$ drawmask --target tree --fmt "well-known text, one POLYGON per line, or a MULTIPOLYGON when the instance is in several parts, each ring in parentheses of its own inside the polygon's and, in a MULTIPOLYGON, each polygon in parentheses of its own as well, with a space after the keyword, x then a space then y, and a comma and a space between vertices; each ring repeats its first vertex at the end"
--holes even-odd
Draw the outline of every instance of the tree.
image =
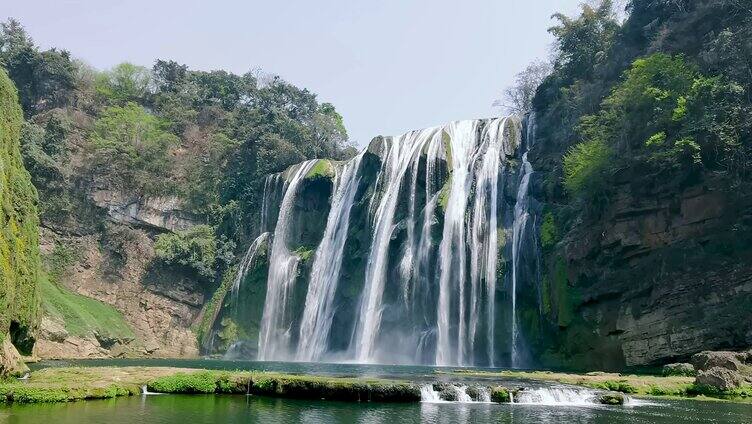
POLYGON ((172 234, 163 234, 158 236, 154 247, 156 256, 166 264, 179 265, 191 268, 204 277, 213 281, 220 265, 229 263, 233 260, 232 250, 235 244, 222 239, 217 239, 213 228, 207 225, 199 225, 190 229, 172 234))
POLYGON ((560 13, 552 15, 559 21, 559 25, 550 27, 549 32, 556 37, 556 46, 558 53, 555 63, 556 67, 565 70, 565 73, 574 79, 591 78, 596 65, 604 61, 619 27, 613 8, 613 0, 603 0, 595 6, 583 4, 581 14, 576 20, 560 13))
POLYGON ((533 106, 532 102, 537 89, 546 77, 550 75, 551 71, 551 65, 546 62, 533 62, 524 70, 516 75, 515 80, 513 85, 505 90, 501 99, 494 102, 494 106, 502 107, 507 113, 511 113, 523 115, 531 111, 533 106))
POLYGON ((93 137, 93 164, 99 173, 109 175, 124 186, 136 189, 145 194, 158 194, 171 190, 169 149, 179 143, 178 138, 166 131, 168 123, 149 113, 142 107, 134 103, 128 103, 123 106, 112 106, 104 110, 94 125, 93 137))
POLYGON ((68 52, 51 49, 43 52, 39 51, 20 23, 11 18, 8 22, 0 24, 2 30, 0 34, 0 63, 6 68, 11 79, 17 87, 22 108, 26 116, 69 103, 70 93, 74 86, 74 74, 75 70, 68 52))
POLYGON ((150 71, 143 67, 124 62, 116 66, 109 71, 102 72, 97 76, 96 83, 96 90, 98 95, 102 98, 113 103, 121 105, 130 102, 145 103, 152 88, 152 76, 150 71))

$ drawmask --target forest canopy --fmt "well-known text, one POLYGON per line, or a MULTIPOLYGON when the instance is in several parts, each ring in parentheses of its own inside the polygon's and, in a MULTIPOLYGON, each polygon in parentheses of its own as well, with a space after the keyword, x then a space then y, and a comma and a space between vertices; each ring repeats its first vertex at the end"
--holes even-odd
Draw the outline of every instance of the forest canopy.
POLYGON ((353 154, 342 119, 332 104, 318 102, 315 94, 295 86, 277 77, 250 72, 239 75, 220 70, 200 71, 170 60, 156 60, 151 68, 124 62, 106 70, 95 70, 63 49, 40 50, 18 21, 11 19, 0 26, 0 62, 18 89, 25 121, 21 137, 25 164, 46 201, 41 206, 42 219, 52 222, 64 220, 75 212, 74 187, 84 180, 139 196, 177 196, 185 200, 189 211, 209 225, 216 236, 242 240, 252 232, 261 201, 262 180, 265 176, 307 159, 320 158, 341 159, 353 154))

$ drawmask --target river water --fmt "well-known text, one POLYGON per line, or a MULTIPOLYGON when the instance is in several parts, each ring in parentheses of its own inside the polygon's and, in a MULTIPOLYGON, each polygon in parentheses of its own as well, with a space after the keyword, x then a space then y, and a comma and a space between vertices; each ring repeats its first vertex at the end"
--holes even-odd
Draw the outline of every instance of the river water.
MULTIPOLYGON (((605 406, 593 404, 509 404, 441 402, 425 402, 410 404, 355 403, 267 398, 256 396, 230 395, 143 395, 123 398, 69 403, 0 406, 0 423, 34 423, 57 424, 102 423, 112 424, 151 423, 327 423, 460 423, 465 422, 530 423, 752 423, 752 405, 686 400, 633 400, 629 406, 605 406)), ((289 363, 211 360, 150 360, 94 360, 45 362, 34 365, 35 369, 52 366, 168 366, 189 368, 262 370, 321 375, 391 377, 418 382, 449 381, 465 384, 475 379, 441 373, 449 369, 430 367, 341 364, 289 363)), ((510 386, 518 383, 530 388, 532 383, 493 379, 498 383, 510 386)), ((549 390, 555 387, 542 382, 538 387, 549 390)))

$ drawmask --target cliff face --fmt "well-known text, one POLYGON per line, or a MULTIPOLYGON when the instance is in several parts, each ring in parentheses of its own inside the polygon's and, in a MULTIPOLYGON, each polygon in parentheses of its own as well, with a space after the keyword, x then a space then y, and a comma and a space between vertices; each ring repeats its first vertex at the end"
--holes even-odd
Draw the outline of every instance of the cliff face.
POLYGON ((39 275, 37 193, 33 186, 29 175, 22 163, 19 142, 22 117, 16 90, 4 70, 0 69, 0 342, 2 346, 0 353, 0 376, 21 372, 25 367, 19 361, 18 350, 28 355, 34 342, 34 335, 37 324, 38 305, 37 286, 39 275))
POLYGON ((196 339, 190 328, 198 317, 204 302, 205 290, 194 274, 186 270, 166 266, 155 260, 154 237, 160 233, 189 228, 196 222, 181 211, 180 199, 132 199, 117 189, 96 190, 80 193, 85 209, 89 209, 89 221, 79 221, 81 216, 72 215, 64 227, 53 223, 42 230, 41 249, 56 284, 76 295, 102 302, 121 316, 120 331, 112 331, 105 320, 96 328, 85 331, 76 331, 64 317, 56 316, 46 309, 35 353, 41 358, 64 358, 130 356, 190 357, 198 354, 196 339), (85 222, 90 223, 85 234, 78 233, 76 229, 85 228, 85 222), (61 255, 60 250, 71 252, 67 255, 61 255))
MULTIPOLYGON (((630 184, 626 175, 608 206, 598 217, 580 216, 570 228, 558 230, 564 233, 556 245, 544 252, 542 292, 548 296, 544 301, 544 331, 532 334, 530 345, 543 364, 617 369, 633 366, 649 366, 687 360, 691 355, 703 350, 744 349, 752 345, 752 324, 747 316, 752 309, 752 189, 747 182, 732 187, 729 180, 708 176, 679 190, 666 181, 657 181, 647 186, 630 184)), ((544 169, 539 178, 546 179, 545 160, 538 163, 544 169)))

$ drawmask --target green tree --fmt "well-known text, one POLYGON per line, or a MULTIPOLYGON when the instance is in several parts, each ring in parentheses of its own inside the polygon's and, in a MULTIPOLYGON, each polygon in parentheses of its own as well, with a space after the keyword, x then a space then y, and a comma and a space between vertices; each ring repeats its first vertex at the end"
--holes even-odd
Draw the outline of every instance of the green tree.
POLYGON ((0 23, 0 64, 6 68, 9 76, 17 88, 22 108, 26 116, 64 105, 70 101, 70 95, 74 85, 74 75, 75 69, 68 52, 54 49, 40 52, 19 22, 11 19, 4 23, 0 23))
POLYGON ((93 165, 101 175, 109 175, 125 187, 134 188, 148 194, 158 194, 167 192, 173 189, 170 179, 170 149, 179 143, 179 139, 164 129, 169 125, 159 118, 149 113, 142 107, 134 103, 128 103, 123 106, 113 106, 105 109, 95 123, 92 138, 93 165))
POLYGON ((594 67, 604 61, 616 35, 619 27, 613 12, 613 0, 602 0, 596 7, 583 3, 581 14, 578 18, 574 19, 560 13, 554 14, 553 17, 559 21, 559 25, 550 28, 549 32, 555 36, 558 55, 555 62, 555 66, 574 79, 589 78, 593 76, 594 67))
POLYGON ((111 102, 120 105, 130 102, 144 103, 150 94, 152 86, 152 76, 150 71, 143 67, 126 62, 124 62, 112 68, 111 70, 100 73, 96 79, 96 91, 99 96, 107 102, 111 102))

